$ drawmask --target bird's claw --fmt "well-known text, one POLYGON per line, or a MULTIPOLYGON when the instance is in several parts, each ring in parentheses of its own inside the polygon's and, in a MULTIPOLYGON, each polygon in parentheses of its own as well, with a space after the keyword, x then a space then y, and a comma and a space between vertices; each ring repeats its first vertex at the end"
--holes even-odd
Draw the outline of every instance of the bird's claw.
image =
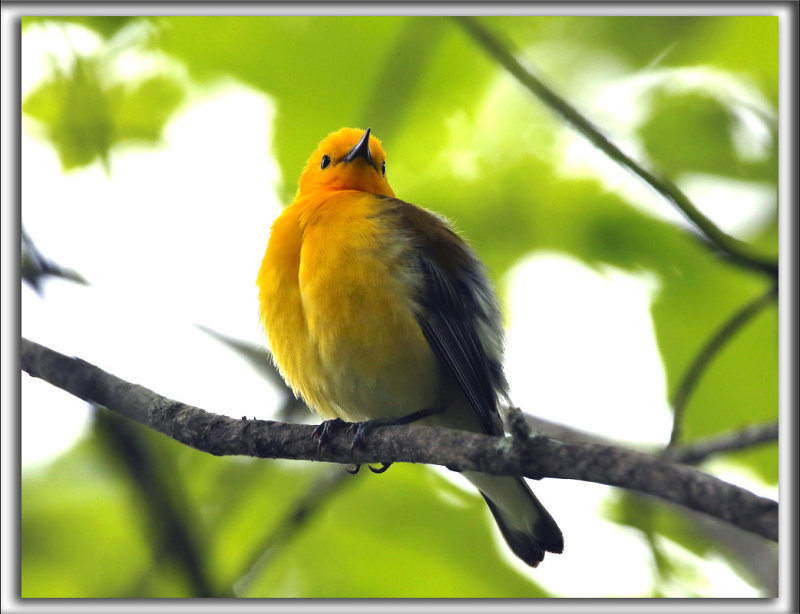
POLYGON ((368 466, 368 467, 373 473, 377 474, 381 474, 388 470, 389 467, 393 464, 392 462, 386 463, 381 462, 381 468, 376 468, 372 466, 368 466))
POLYGON ((318 454, 321 452, 322 446, 326 444, 330 438, 334 430, 340 428, 347 423, 339 418, 336 418, 331 420, 327 420, 318 425, 313 431, 312 438, 317 441, 317 448, 318 454))
MULTIPOLYGON (((318 454, 330 438, 334 430, 342 428, 346 425, 347 431, 351 439, 350 454, 354 460, 356 448, 364 448, 366 435, 378 427, 408 424, 442 411, 442 408, 434 409, 427 408, 396 419, 375 419, 354 423, 346 422, 339 418, 324 421, 315 428, 312 436, 317 442, 318 454)), ((393 464, 382 462, 380 468, 368 467, 372 472, 378 474, 383 473, 393 464)), ((361 464, 354 464, 353 470, 347 469, 352 475, 358 473, 361 464)))
MULTIPOLYGON (((368 465, 369 470, 375 474, 379 474, 383 473, 393 464, 392 462, 386 463, 381 462, 381 467, 377 468, 370 465, 368 465)), ((346 468, 345 470, 349 473, 353 475, 358 474, 362 465, 360 464, 354 464, 352 468, 346 468)))
POLYGON ((351 435, 351 457, 357 448, 363 448, 365 444, 365 436, 377 427, 384 425, 386 421, 378 420, 370 420, 361 422, 352 423, 349 428, 351 435))
MULTIPOLYGON (((372 420, 355 423, 346 422, 336 417, 335 419, 324 421, 316 427, 312 435, 313 439, 317 441, 317 449, 319 454, 322 448, 328 441, 333 434, 335 430, 346 427, 351 439, 351 457, 353 457, 357 448, 364 448, 365 436, 376 427, 384 425, 386 421, 376 420, 372 420)), ((392 464, 391 462, 387 463, 382 462, 379 468, 368 466, 371 471, 376 474, 384 473, 392 464)), ((354 475, 358 473, 361 467, 361 463, 355 463, 352 468, 346 468, 346 471, 354 475)))

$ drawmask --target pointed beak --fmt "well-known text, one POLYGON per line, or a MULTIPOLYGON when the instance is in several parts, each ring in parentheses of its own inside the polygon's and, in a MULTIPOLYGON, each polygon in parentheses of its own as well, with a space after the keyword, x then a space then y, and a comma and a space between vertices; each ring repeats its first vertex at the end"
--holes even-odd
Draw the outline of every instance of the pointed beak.
POLYGON ((368 164, 373 165, 373 161, 369 147, 369 140, 371 129, 367 129, 362 137, 359 141, 348 153, 342 160, 349 163, 359 157, 364 158, 368 164))

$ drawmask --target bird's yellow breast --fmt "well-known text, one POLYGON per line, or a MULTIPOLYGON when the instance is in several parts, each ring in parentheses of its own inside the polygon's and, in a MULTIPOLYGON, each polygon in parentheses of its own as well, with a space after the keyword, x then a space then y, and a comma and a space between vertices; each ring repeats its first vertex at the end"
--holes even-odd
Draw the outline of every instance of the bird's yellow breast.
POLYGON ((440 376, 437 362, 415 318, 415 284, 420 283, 407 263, 408 240, 381 215, 384 200, 360 191, 342 190, 319 193, 298 199, 275 221, 258 279, 261 316, 273 356, 286 381, 324 418, 340 417, 350 421, 405 415, 433 404, 440 376))

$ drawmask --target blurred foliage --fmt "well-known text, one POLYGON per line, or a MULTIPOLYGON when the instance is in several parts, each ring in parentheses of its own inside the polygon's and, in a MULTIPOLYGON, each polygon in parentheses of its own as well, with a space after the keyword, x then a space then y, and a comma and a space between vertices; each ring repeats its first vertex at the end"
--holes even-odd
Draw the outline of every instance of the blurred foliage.
POLYGON ((182 99, 182 91, 178 84, 163 77, 154 77, 131 86, 121 84, 109 86, 103 84, 101 70, 96 61, 76 58, 71 74, 56 73, 51 81, 44 84, 27 98, 23 105, 23 111, 46 126, 48 137, 58 152, 63 168, 67 170, 87 165, 99 158, 108 168, 110 151, 117 144, 129 140, 158 142, 165 123, 182 99))
POLYGON ((735 529, 726 527, 722 531, 727 539, 719 539, 719 531, 709 531, 709 522, 698 521, 699 514, 686 514, 674 507, 662 505, 655 497, 619 490, 607 501, 607 513, 609 518, 621 524, 633 527, 642 533, 650 545, 658 578, 657 586, 665 585, 680 580, 679 576, 698 577, 694 567, 676 563, 666 554, 663 545, 665 539, 677 544, 699 558, 706 560, 717 558, 727 559, 740 575, 755 586, 773 584, 776 590, 778 568, 777 545, 735 529))
POLYGON ((27 28, 34 24, 46 24, 54 22, 61 24, 65 24, 69 23, 81 25, 96 32, 104 38, 110 38, 132 21, 138 20, 139 18, 127 16, 65 16, 56 18, 41 16, 30 16, 22 18, 21 23, 23 31, 27 28))
MULTIPOLYGON (((42 472, 24 476, 22 490, 22 597, 195 597, 187 563, 153 520, 159 518, 168 525, 170 517, 182 518, 209 577, 217 580, 211 593, 224 597, 248 571, 261 543, 283 529, 282 522, 328 464, 214 458, 131 422, 124 429, 129 445, 121 446, 104 418, 91 436, 42 472), (151 474, 145 464, 157 461, 158 477, 142 481, 141 474, 151 474), (165 512, 163 496, 153 496, 154 491, 170 492, 171 511, 165 512), (125 459, 131 449, 140 450, 125 459)), ((499 553, 500 542, 494 539, 482 501, 461 491, 423 466, 392 466, 390 479, 367 472, 350 477, 308 518, 300 534, 279 552, 242 597, 546 597, 538 586, 495 555, 475 557, 474 552, 499 553), (468 540, 464 540, 464 527, 480 527, 468 540)))
MULTIPOLYGON (((777 181, 777 150, 773 149, 768 156, 754 160, 743 159, 736 149, 734 138, 737 119, 735 113, 747 110, 737 108, 734 102, 727 104, 707 94, 675 94, 667 92, 659 92, 657 102, 647 123, 641 128, 640 133, 650 156, 658 161, 661 168, 668 173, 697 172, 751 180, 766 180, 777 181), (684 138, 672 138, 676 134, 681 134, 684 138)), ((775 134, 770 137, 775 140, 775 134)))
MULTIPOLYGON (((98 158, 109 169, 111 151, 115 146, 130 141, 158 143, 165 123, 177 108, 183 97, 183 85, 175 80, 164 75, 157 75, 131 82, 114 78, 113 63, 127 46, 123 45, 92 57, 84 57, 76 53, 70 70, 54 67, 50 78, 29 94, 23 102, 22 109, 25 114, 39 122, 58 154, 63 168, 67 170, 89 165, 98 158)), ((76 18, 77 22, 96 29, 106 37, 114 34, 127 23, 130 18, 76 18)), ((44 18, 24 18, 23 28, 44 18)))
MULTIPOLYGON (((691 362, 714 331, 742 305, 764 291, 771 280, 728 263, 691 232, 642 211, 595 176, 565 173, 562 149, 565 127, 493 62, 454 22, 445 18, 390 17, 148 17, 149 36, 125 37, 127 29, 145 18, 24 18, 23 29, 69 22, 89 29, 106 41, 93 56, 76 55, 69 68, 59 67, 23 100, 23 113, 36 121, 68 170, 111 160, 120 145, 134 141, 154 143, 184 97, 187 84, 166 71, 126 80, 113 69, 121 47, 163 54, 182 64, 195 85, 231 77, 269 95, 277 107, 273 148, 283 175, 282 193, 288 203, 307 155, 324 135, 344 125, 371 126, 389 151, 388 174, 401 198, 428 206, 454 219, 498 279, 531 250, 553 249, 599 269, 608 265, 632 272, 650 271, 660 284, 651 312, 670 390, 674 392, 691 362)), ((777 254, 777 17, 493 17, 482 22, 516 48, 544 80, 577 97, 576 106, 592 116, 592 97, 581 94, 601 51, 611 85, 634 84, 646 115, 628 130, 651 162, 677 182, 686 174, 733 179, 768 188, 775 200, 764 204, 769 223, 741 237, 766 254, 777 254), (726 76, 739 89, 697 79, 699 69, 726 76)), ((247 596, 306 597, 540 596, 545 591, 500 558, 480 499, 464 495, 426 468, 402 466, 383 476, 354 477, 343 496, 332 495, 249 586, 247 596)), ((187 596, 193 593, 178 560, 161 557, 141 506, 147 505, 120 464, 106 463, 97 437, 89 438, 43 472, 22 477, 22 596, 187 596)), ((319 465, 212 458, 137 427, 138 434, 158 453, 160 471, 186 493, 178 509, 191 525, 216 595, 233 589, 264 542, 322 470, 319 465)), ((725 346, 701 380, 686 409, 683 442, 778 418, 777 308, 771 306, 725 346)), ((664 535, 701 555, 715 547, 674 510, 625 504, 629 514, 616 513, 616 521, 638 527, 650 539, 658 569, 666 578, 676 575, 653 536, 664 535)), ((732 461, 770 483, 778 483, 777 443, 730 456, 732 461)))

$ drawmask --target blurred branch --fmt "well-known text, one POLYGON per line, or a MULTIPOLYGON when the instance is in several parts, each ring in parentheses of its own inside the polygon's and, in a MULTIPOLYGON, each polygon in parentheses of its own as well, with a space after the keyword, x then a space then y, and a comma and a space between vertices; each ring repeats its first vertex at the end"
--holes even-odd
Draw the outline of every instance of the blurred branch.
POLYGON ((39 250, 23 226, 21 232, 21 276, 36 292, 40 292, 42 279, 48 276, 57 276, 81 284, 88 285, 86 280, 78 273, 71 269, 64 268, 43 255, 39 250))
MULTIPOLYGON (((659 456, 674 462, 686 464, 697 464, 715 454, 742 450, 773 441, 777 441, 779 434, 778 421, 766 424, 747 427, 721 435, 706 438, 689 445, 664 449, 659 456)), ((611 439, 559 423, 547 420, 522 412, 527 427, 534 433, 543 435, 566 442, 591 443, 603 445, 619 445, 611 439)))
POLYGON ((297 421, 297 411, 306 408, 305 403, 294 395, 293 391, 288 387, 270 358, 269 353, 265 348, 229 336, 200 324, 194 324, 197 328, 234 351, 241 356, 263 377, 281 391, 283 398, 276 415, 280 419, 290 421, 297 421))
MULTIPOLYGON (((153 451, 133 425, 110 412, 99 411, 96 415, 96 426, 102 434, 109 450, 128 473, 141 496, 134 497, 144 508, 156 539, 153 554, 154 562, 170 557, 185 574, 193 593, 191 597, 220 597, 228 595, 216 594, 204 568, 203 559, 197 537, 192 535, 190 529, 192 524, 187 517, 188 507, 176 504, 178 498, 174 484, 168 484, 159 470, 160 463, 156 461, 153 451)), ((94 406, 101 410, 105 408, 94 406)))
POLYGON ((235 596, 243 596, 254 582, 285 545, 293 538, 325 503, 345 486, 353 484, 353 475, 344 471, 338 466, 324 472, 322 476, 313 482, 304 495, 297 500, 284 519, 276 524, 276 529, 270 532, 255 549, 252 556, 246 564, 240 578, 234 585, 235 596))
POLYGON ((285 389, 291 395, 291 391, 287 386, 271 361, 269 354, 266 350, 255 345, 232 337, 200 324, 195 324, 195 327, 224 345, 233 350, 241 356, 261 375, 270 382, 285 389))
POLYGON ((777 421, 769 424, 753 426, 722 435, 700 440, 690 445, 679 447, 668 448, 662 453, 662 457, 675 462, 690 464, 696 464, 704 460, 709 456, 717 453, 735 451, 778 440, 779 434, 779 425, 777 421))
POLYGON ((747 577, 748 581, 759 586, 763 597, 777 597, 778 561, 778 544, 763 539, 757 535, 709 516, 684 507, 675 508, 676 516, 670 521, 662 514, 663 508, 652 495, 627 491, 617 498, 611 509, 611 518, 614 522, 637 529, 647 540, 651 548, 657 574, 661 577, 659 583, 666 579, 664 575, 672 575, 674 565, 682 566, 682 562, 666 554, 659 536, 663 536, 692 550, 699 556, 711 558, 715 551, 727 558, 732 566, 747 577))
MULTIPOLYGON (((560 423, 548 420, 525 412, 521 412, 528 429, 533 433, 543 435, 566 442, 572 442, 593 443, 605 445, 613 445, 612 440, 595 434, 560 423)), ((504 418, 512 434, 516 434, 512 425, 513 421, 512 414, 519 408, 503 408, 504 418)))
POLYGON ((676 446, 681 433, 681 428, 684 412, 691 394, 700 378, 712 360, 730 339, 748 322, 777 297, 779 288, 775 285, 739 310, 717 330, 701 349, 689 367, 673 397, 672 403, 674 415, 672 432, 667 449, 672 448, 676 446))
POLYGON ((518 475, 538 479, 548 477, 596 482, 651 494, 719 518, 774 541, 778 540, 778 503, 684 465, 676 464, 661 458, 611 446, 583 443, 566 443, 540 436, 505 438, 435 427, 412 425, 374 428, 361 447, 353 448, 346 428, 332 429, 325 445, 320 446, 314 436, 315 426, 233 418, 215 414, 163 397, 144 387, 127 382, 80 359, 68 357, 22 337, 21 344, 21 367, 32 376, 42 378, 82 399, 102 405, 199 450, 216 455, 244 455, 262 458, 281 458, 356 464, 402 462, 437 464, 459 471, 471 470, 497 474, 518 475))
POLYGON ((754 253, 749 245, 725 233, 699 211, 687 196, 672 182, 664 176, 658 176, 654 170, 648 170, 623 152, 605 136, 586 118, 527 69, 520 64, 508 48, 475 17, 455 16, 454 20, 491 56, 498 62, 523 85, 575 129, 617 163, 627 168, 645 181, 657 192, 681 211, 708 240, 715 245, 731 260, 741 266, 764 273, 776 279, 778 275, 778 259, 754 253))

